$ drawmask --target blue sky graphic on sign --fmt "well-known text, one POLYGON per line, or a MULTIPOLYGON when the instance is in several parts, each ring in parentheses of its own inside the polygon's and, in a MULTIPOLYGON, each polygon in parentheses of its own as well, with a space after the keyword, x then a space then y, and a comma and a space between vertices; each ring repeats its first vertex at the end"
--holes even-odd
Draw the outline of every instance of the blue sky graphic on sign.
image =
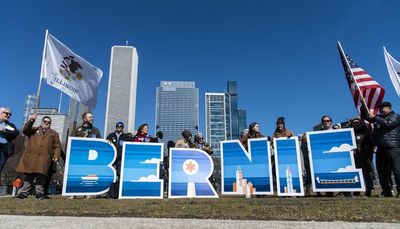
POLYGON ((68 141, 64 178, 63 195, 99 195, 108 191, 110 184, 116 180, 116 172, 112 165, 116 157, 116 151, 113 145, 102 139, 82 138, 70 137, 68 141))
POLYGON ((356 148, 355 139, 353 129, 343 129, 339 130, 331 130, 323 131, 307 132, 308 148, 310 155, 310 163, 312 179, 313 189, 315 191, 365 191, 364 181, 361 169, 356 169, 352 150, 356 148))
POLYGON ((214 168, 211 157, 205 152, 199 149, 179 148, 170 148, 169 187, 169 198, 218 198, 217 194, 210 182, 209 179, 214 168))
POLYGON ((238 140, 224 141, 221 142, 221 178, 222 194, 237 194, 241 195, 264 194, 273 194, 272 181, 271 156, 270 158, 269 143, 267 138, 249 139, 249 149, 248 153, 238 140))
POLYGON ((124 142, 123 149, 124 153, 122 158, 121 173, 119 195, 119 199, 146 198, 163 198, 163 180, 159 178, 160 164, 162 160, 164 144, 160 143, 130 143, 124 142))
POLYGON ((293 137, 289 139, 287 138, 282 138, 274 139, 275 153, 275 165, 277 186, 278 196, 303 196, 304 192, 301 161, 301 157, 299 147, 298 137, 293 137))

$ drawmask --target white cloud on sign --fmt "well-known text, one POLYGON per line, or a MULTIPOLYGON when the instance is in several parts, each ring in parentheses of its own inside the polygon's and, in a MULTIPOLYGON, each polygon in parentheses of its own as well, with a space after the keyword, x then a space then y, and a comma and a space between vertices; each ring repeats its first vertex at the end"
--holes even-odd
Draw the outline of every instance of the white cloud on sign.
POLYGON ((144 161, 143 161, 139 163, 148 164, 156 164, 160 162, 162 160, 155 158, 151 158, 153 159, 148 159, 144 161))
POLYGON ((350 145, 345 143, 346 144, 343 144, 339 147, 332 147, 329 151, 325 151, 322 153, 330 153, 345 152, 351 151, 355 148, 354 147, 350 145))

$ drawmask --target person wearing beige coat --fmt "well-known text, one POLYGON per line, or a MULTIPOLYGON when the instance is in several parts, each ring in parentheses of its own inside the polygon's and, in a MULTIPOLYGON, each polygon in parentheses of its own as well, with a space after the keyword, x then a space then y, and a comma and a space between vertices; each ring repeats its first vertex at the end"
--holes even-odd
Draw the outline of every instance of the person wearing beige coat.
POLYGON ((61 153, 61 143, 58 133, 50 128, 51 124, 51 118, 48 116, 43 116, 40 127, 32 127, 36 119, 36 114, 34 114, 24 127, 23 132, 29 139, 24 152, 21 157, 18 165, 16 169, 17 172, 25 174, 25 180, 22 187, 18 193, 17 198, 27 198, 30 190, 32 188, 33 180, 36 178, 35 190, 37 199, 48 199, 44 192, 44 186, 49 169, 53 161, 58 161, 61 153))

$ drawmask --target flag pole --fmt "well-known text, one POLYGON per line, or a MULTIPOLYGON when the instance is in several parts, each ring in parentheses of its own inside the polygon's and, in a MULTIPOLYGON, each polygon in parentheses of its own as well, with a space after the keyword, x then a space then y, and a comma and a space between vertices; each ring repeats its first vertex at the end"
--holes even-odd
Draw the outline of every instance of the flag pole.
POLYGON ((40 94, 42 81, 42 77, 44 66, 45 59, 45 55, 47 43, 48 34, 48 30, 46 28, 45 39, 44 46, 42 56, 42 62, 41 67, 40 78, 37 93, 37 99, 35 108, 35 112, 34 113, 36 114, 39 107, 40 98, 40 94))
POLYGON ((360 95, 360 99, 361 101, 368 110, 369 112, 369 108, 366 103, 365 98, 364 98, 362 93, 361 92, 359 85, 358 85, 356 80, 351 69, 344 51, 339 41, 337 41, 337 44, 339 48, 340 53, 344 58, 346 65, 347 68, 357 89, 358 90, 360 95))
POLYGON ((60 92, 60 96, 59 100, 58 113, 60 114, 62 100, 62 96, 63 94, 61 90, 60 92))

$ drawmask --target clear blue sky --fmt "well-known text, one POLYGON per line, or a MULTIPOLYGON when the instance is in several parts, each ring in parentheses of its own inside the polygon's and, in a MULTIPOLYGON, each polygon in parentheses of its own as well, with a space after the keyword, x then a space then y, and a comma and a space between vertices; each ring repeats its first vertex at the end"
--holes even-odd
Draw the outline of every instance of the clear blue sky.
MULTIPOLYGON (((348 88, 336 46, 336 41, 340 40, 346 52, 386 88, 386 99, 392 102, 396 111, 400 111, 399 100, 389 79, 383 55, 383 45, 395 58, 400 59, 400 1, 389 1, 281 1, 218 1, 192 0, 170 1, 163 0, 135 1, 76 1, 39 1, 3 1, 0 11, 1 49, 0 59, 2 90, 0 105, 10 106, 13 111, 12 121, 20 128, 23 112, 26 95, 37 93, 45 29, 85 59, 103 70, 104 74, 99 89, 97 106, 94 112, 96 125, 103 131, 111 47, 115 45, 124 45, 126 40, 137 48, 139 57, 136 126, 147 121, 154 130, 156 88, 161 80, 180 80, 195 81, 200 91, 200 130, 204 132, 204 92, 223 92, 228 80, 237 80, 239 108, 247 110, 248 123, 255 121, 260 122, 261 132, 265 135, 272 135, 277 116, 285 116, 287 127, 297 134, 310 130, 323 114, 330 114, 337 123, 357 114, 348 88)), ((59 91, 43 83, 41 106, 46 107, 57 107, 59 91)), ((62 112, 67 112, 68 99, 64 96, 62 112)))

